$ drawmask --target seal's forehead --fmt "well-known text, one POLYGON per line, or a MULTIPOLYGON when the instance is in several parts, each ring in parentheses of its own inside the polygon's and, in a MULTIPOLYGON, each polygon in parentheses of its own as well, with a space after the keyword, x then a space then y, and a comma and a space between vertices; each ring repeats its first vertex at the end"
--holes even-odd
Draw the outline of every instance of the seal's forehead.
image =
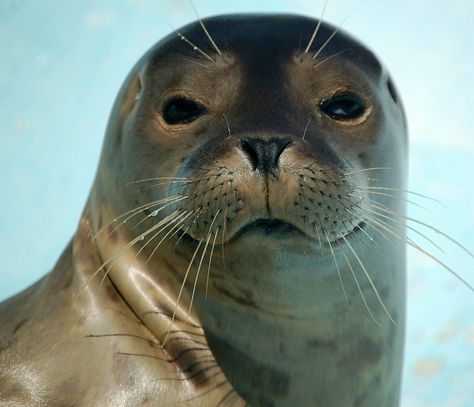
MULTIPOLYGON (((244 59, 272 57, 279 58, 291 56, 305 51, 318 24, 318 20, 304 16, 276 14, 236 14, 211 17, 204 19, 203 23, 213 40, 220 49, 231 54, 235 54, 244 59)), ((308 52, 313 55, 322 47, 321 56, 328 56, 343 51, 350 50, 351 62, 361 65, 370 70, 377 76, 381 73, 382 67, 376 56, 360 42, 347 33, 327 23, 322 22, 308 52)), ((199 21, 187 25, 170 34, 157 44, 152 51, 154 56, 158 57, 175 52, 183 52, 189 54, 194 48, 182 38, 184 37, 190 42, 212 56, 216 52, 199 21)))

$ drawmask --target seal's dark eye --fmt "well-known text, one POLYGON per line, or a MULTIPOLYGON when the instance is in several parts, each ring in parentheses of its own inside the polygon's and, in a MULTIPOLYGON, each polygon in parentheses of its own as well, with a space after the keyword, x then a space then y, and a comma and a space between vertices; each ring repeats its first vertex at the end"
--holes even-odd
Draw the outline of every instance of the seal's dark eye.
POLYGON ((349 120, 358 118, 365 112, 366 108, 362 99, 353 93, 341 93, 329 97, 320 102, 320 108, 321 110, 332 118, 338 120, 349 120))
POLYGON ((164 119, 166 123, 172 125, 186 123, 190 122, 196 119, 200 116, 206 113, 205 107, 200 103, 196 101, 182 97, 174 97, 165 103, 162 114, 164 119))

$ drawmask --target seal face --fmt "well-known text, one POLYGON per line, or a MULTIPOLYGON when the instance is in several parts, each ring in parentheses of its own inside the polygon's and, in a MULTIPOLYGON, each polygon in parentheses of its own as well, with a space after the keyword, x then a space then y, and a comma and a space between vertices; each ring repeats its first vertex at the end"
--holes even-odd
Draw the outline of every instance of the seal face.
POLYGON ((24 293, 2 304, 1 326, 11 349, 2 351, 3 391, 10 400, 75 402, 79 405, 155 404, 172 405, 186 401, 189 405, 316 406, 398 406, 402 362, 405 300, 405 250, 393 237, 404 237, 404 197, 386 192, 392 189, 403 190, 406 182, 406 126, 402 107, 386 70, 371 52, 347 34, 317 20, 293 15, 237 15, 213 17, 187 26, 159 42, 135 66, 123 86, 112 111, 96 180, 73 242, 51 274, 24 293), (18 375, 14 361, 26 348, 40 354, 31 360, 20 359, 20 365, 38 379, 35 385, 18 375), (60 361, 65 351, 77 360, 63 367, 60 361), (65 391, 77 377, 77 392, 65 391), (44 360, 50 360, 52 368, 39 369, 44 360), (46 347, 54 337, 55 348, 46 347))

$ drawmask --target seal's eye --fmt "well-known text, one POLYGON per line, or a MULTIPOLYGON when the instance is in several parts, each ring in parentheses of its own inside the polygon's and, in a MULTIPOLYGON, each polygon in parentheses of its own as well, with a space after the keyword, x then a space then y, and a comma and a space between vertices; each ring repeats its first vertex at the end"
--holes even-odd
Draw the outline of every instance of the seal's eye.
POLYGON ((352 93, 339 93, 322 100, 320 104, 320 109, 330 117, 336 120, 351 120, 362 116, 366 109, 364 102, 360 97, 352 93))
POLYGON ((163 110, 162 115, 166 123, 172 125, 186 123, 193 121, 202 115, 206 113, 205 107, 200 103, 194 100, 189 99, 182 97, 173 97, 165 103, 163 110))

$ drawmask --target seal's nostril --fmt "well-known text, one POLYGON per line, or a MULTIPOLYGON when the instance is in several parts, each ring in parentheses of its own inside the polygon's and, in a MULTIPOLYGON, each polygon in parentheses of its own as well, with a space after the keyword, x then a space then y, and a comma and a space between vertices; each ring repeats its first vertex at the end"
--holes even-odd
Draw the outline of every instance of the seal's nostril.
POLYGON ((256 170, 259 164, 259 158, 257 152, 248 140, 242 140, 241 144, 240 145, 241 150, 245 153, 251 165, 252 169, 252 170, 256 170))
POLYGON ((248 138, 240 140, 239 144, 240 148, 247 158, 251 166, 253 171, 258 171, 264 173, 270 173, 275 174, 278 169, 278 161, 281 154, 292 142, 287 139, 276 139, 264 140, 257 138, 248 138))

